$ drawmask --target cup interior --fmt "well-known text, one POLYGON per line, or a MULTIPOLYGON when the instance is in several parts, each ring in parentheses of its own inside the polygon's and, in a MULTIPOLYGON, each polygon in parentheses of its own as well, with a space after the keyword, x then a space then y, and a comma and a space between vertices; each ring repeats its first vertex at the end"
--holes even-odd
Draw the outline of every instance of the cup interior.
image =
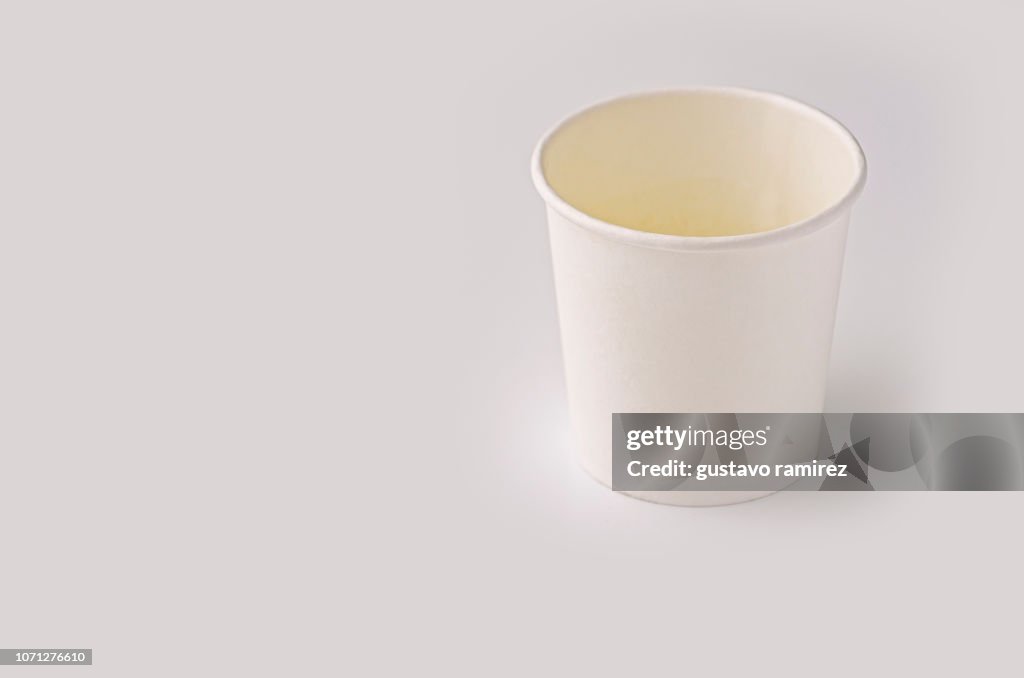
POLYGON ((600 221, 634 230, 680 236, 726 236, 765 232, 808 220, 837 204, 855 189, 863 172, 863 155, 848 130, 819 110, 781 96, 743 90, 714 89, 660 92, 614 100, 589 109, 565 121, 543 141, 538 157, 543 178, 553 193, 570 206, 600 221))

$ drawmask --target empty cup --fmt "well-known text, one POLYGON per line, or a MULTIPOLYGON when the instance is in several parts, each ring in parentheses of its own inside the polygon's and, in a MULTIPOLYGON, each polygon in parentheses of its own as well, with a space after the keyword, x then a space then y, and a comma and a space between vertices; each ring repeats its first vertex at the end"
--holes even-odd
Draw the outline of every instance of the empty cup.
MULTIPOLYGON (((747 412, 821 412, 850 212, 865 182, 865 158, 856 140, 840 123, 813 107, 776 94, 732 88, 694 88, 638 94, 611 100, 583 110, 555 126, 538 144, 532 160, 533 181, 546 203, 570 412, 576 449, 584 469, 610 487, 612 476, 612 414, 618 412, 742 413, 747 412)), ((749 499, 769 492, 643 491, 629 494, 657 502, 686 505, 723 504, 749 499)))

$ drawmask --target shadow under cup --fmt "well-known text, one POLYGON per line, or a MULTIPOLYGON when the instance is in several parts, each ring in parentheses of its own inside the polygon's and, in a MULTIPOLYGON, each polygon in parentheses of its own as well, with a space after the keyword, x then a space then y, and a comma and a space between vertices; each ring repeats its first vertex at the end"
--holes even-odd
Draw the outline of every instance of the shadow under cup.
MULTIPOLYGON (((719 413, 821 411, 850 210, 865 181, 865 160, 857 142, 841 124, 812 107, 775 94, 727 88, 702 88, 649 93, 617 99, 586 109, 559 124, 540 141, 533 158, 533 179, 547 207, 570 411, 577 451, 583 467, 602 483, 612 485, 612 412, 719 413)), ((690 505, 731 503, 767 494, 750 492, 656 491, 629 493, 655 502, 690 505)))

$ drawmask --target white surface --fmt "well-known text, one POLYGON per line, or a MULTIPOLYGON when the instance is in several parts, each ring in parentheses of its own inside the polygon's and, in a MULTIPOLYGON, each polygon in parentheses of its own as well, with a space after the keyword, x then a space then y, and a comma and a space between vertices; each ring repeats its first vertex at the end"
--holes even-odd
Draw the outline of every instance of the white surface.
POLYGON ((541 675, 679 674, 1006 675, 1017 669, 1022 572, 1022 495, 777 496, 732 508, 692 510, 652 505, 615 495, 587 478, 571 460, 543 206, 529 180, 529 151, 548 124, 587 103, 629 90, 715 82, 780 91, 820 106, 854 130, 869 157, 869 182, 853 216, 827 402, 832 410, 1024 410, 1020 187, 1024 181, 1021 9, 1008 3, 556 2, 379 4, 228 2, 7 2, 0 7, 0 437, 3 594, 0 633, 4 647, 88 646, 97 652, 94 668, 9 670, 4 674, 125 676, 370 674, 541 675))

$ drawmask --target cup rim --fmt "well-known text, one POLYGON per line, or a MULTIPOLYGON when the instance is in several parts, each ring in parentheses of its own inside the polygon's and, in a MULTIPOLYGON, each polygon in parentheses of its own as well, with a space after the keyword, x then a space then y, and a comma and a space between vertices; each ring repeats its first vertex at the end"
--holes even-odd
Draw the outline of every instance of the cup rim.
POLYGON ((582 108, 560 120, 545 133, 535 147, 531 160, 531 173, 534 185, 547 205, 572 223, 605 237, 625 243, 649 248, 682 251, 706 251, 747 248, 782 242, 810 234, 832 223, 837 215, 848 209, 861 193, 866 181, 866 161, 862 148, 852 133, 835 118, 815 107, 788 96, 768 91, 728 86, 694 86, 645 90, 608 98, 582 108), (856 175, 851 185, 839 199, 810 217, 766 231, 734 235, 712 236, 675 235, 642 231, 611 223, 592 216, 567 202, 550 185, 544 175, 541 160, 549 141, 564 127, 587 113, 612 104, 628 100, 679 94, 703 94, 722 94, 739 98, 754 99, 782 107, 815 119, 838 133, 854 156, 856 167, 856 175))

